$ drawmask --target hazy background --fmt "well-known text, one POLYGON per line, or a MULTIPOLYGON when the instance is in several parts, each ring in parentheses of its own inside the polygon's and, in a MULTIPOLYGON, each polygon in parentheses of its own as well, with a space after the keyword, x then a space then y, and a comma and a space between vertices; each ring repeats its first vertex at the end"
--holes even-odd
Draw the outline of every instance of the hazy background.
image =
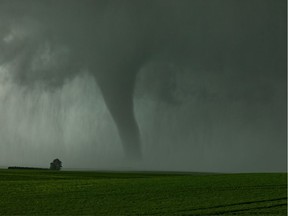
POLYGON ((62 161, 64 168, 83 169, 102 169, 117 170, 121 169, 234 172, 270 172, 287 171, 286 120, 286 75, 281 68, 274 68, 275 59, 271 59, 271 65, 266 62, 268 57, 263 59, 263 73, 249 74, 255 67, 243 73, 243 68, 238 68, 230 63, 216 70, 209 68, 193 66, 188 62, 179 64, 159 58, 151 59, 140 70, 137 76, 134 101, 136 117, 138 121, 142 138, 143 160, 136 163, 126 162, 116 127, 104 102, 99 88, 89 70, 83 66, 72 72, 66 65, 72 65, 69 46, 54 44, 40 36, 38 22, 29 18, 17 20, 2 19, 0 24, 1 42, 0 89, 0 166, 21 166, 48 167, 53 159, 58 158, 62 161), (30 49, 34 52, 28 74, 20 76, 23 68, 19 66, 22 61, 26 62, 25 56, 29 55, 30 49), (34 49, 33 41, 40 42, 40 46, 34 49), (24 54, 14 53, 25 49, 24 54), (27 85, 22 85, 19 81, 25 81, 27 85), (49 82, 49 88, 44 82, 49 82))
MULTIPOLYGON (((142 134, 144 155, 142 163, 136 167, 141 169, 207 171, 285 171, 286 167, 285 119, 278 112, 278 107, 284 107, 286 102, 281 100, 281 89, 271 87, 273 83, 267 83, 265 92, 258 90, 252 95, 247 95, 231 100, 226 86, 217 84, 212 77, 208 78, 197 70, 192 78, 190 73, 178 73, 174 71, 176 77, 173 95, 176 104, 159 100, 160 94, 166 94, 167 89, 156 77, 162 75, 150 71, 144 68, 139 75, 137 84, 135 101, 136 107, 136 114, 142 134)), ((38 166, 47 167, 53 158, 61 158, 64 168, 88 168, 103 169, 134 168, 134 164, 126 164, 123 160, 123 154, 116 128, 106 107, 97 85, 89 75, 81 75, 68 82, 64 86, 53 91, 44 90, 39 87, 29 90, 11 83, 7 80, 1 81, 0 98, 1 103, 0 110, 1 127, 0 164, 4 166, 16 165, 21 166, 38 166)), ((236 92, 241 95, 247 91, 236 86, 236 92)))

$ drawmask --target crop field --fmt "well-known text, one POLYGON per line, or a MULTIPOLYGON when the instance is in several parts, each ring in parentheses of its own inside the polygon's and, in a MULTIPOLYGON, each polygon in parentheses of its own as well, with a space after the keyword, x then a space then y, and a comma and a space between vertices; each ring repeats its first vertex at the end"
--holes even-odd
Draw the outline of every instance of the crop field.
POLYGON ((287 215, 287 173, 253 174, 220 174, 141 172, 90 172, 68 171, 22 170, 2 170, 0 172, 0 215, 239 215, 287 215))

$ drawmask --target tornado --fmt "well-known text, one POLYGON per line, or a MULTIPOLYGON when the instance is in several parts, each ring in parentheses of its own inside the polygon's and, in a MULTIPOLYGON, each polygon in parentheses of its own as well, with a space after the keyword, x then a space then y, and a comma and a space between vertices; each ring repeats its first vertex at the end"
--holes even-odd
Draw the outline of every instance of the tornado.
POLYGON ((71 79, 80 74, 83 69, 89 72, 95 79, 102 92, 105 103, 117 127, 119 136, 123 145, 125 157, 134 161, 141 159, 141 138, 138 124, 135 118, 133 101, 136 76, 145 61, 145 38, 142 34, 147 28, 143 28, 138 25, 143 13, 138 14, 144 4, 140 1, 135 5, 128 1, 93 1, 89 0, 79 1, 49 1, 43 0, 37 1, 29 0, 24 2, 19 0, 11 1, 1 0, 2 20, 1 24, 5 27, 2 34, 3 38, 2 45, 2 62, 15 62, 11 75, 13 80, 18 84, 32 88, 38 83, 42 83, 46 88, 51 90, 61 87, 67 79, 71 79), (37 58, 41 53, 45 56, 47 64, 37 58))
MULTIPOLYGON (((35 136, 41 137, 47 134, 44 126, 41 135, 35 135, 39 125, 44 124, 42 117, 50 116, 50 108, 60 112, 55 121, 46 124, 57 138, 56 145, 62 142, 93 149, 93 145, 102 149, 95 151, 103 153, 105 148, 98 143, 107 144, 108 152, 115 150, 131 162, 141 161, 140 165, 170 169, 191 169, 200 167, 209 170, 249 170, 251 165, 251 170, 264 170, 268 168, 287 167, 283 162, 287 156, 286 151, 286 126, 287 13, 285 0, 253 0, 249 1, 237 0, 147 0, 0 0, 0 83, 8 77, 18 89, 36 89, 40 86, 43 93, 39 100, 44 112, 40 112, 34 121, 34 131, 26 134, 27 129, 11 130, 19 127, 9 106, 2 114, 0 106, 0 119, 9 120, 13 126, 4 126, 0 133, 5 135, 7 150, 15 135, 19 135, 19 140, 28 143, 35 136), (80 84, 80 78, 86 76, 85 82, 91 81, 89 93, 82 94, 82 107, 72 113, 67 112, 61 107, 62 101, 68 110, 71 98, 76 99, 84 84, 80 84), (45 99, 48 92, 58 92, 58 101, 54 107, 45 99), (75 90, 67 93, 67 99, 58 90, 67 87, 69 82, 75 90), (105 122, 91 116, 100 115, 109 122, 109 129, 105 128, 105 122), (87 117, 82 121, 74 116, 78 112, 87 117), (59 130, 55 129, 56 122, 60 122, 59 130), (99 112, 104 107, 108 115, 99 112), (11 136, 7 136, 7 131, 14 131, 11 136), (96 138, 102 136, 108 137, 108 140, 96 138)), ((5 103, 6 88, 1 85, 0 90, 1 102, 5 103)), ((29 123, 35 113, 31 111, 26 119, 29 123)), ((35 100, 27 100, 27 110, 35 100)), ((12 108, 15 102, 9 98, 10 104, 12 108)), ((101 158, 109 158, 102 154, 101 158)), ((48 137, 45 142, 50 143, 48 137)))

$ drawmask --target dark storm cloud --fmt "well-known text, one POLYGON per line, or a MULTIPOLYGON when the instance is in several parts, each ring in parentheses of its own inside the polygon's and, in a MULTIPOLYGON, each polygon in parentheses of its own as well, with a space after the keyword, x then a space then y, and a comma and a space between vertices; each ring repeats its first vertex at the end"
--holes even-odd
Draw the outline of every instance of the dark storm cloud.
POLYGON ((53 154, 58 151, 75 166, 72 159, 88 154, 82 166, 98 167, 97 161, 104 161, 107 167, 111 166, 109 160, 122 154, 120 137, 127 151, 138 152, 130 144, 139 142, 138 125, 141 133, 143 160, 142 168, 231 171, 275 171, 286 170, 286 2, 281 0, 254 0, 250 1, 230 0, 180 0, 142 0, 104 0, 60 0, 0 0, 1 76, 0 84, 1 108, 1 148, 6 155, 13 155, 13 148, 8 146, 21 146, 28 159, 29 149, 40 151, 44 148, 53 154), (132 95, 134 99, 136 122, 134 118, 132 95), (113 123, 112 118, 118 127, 118 134, 113 123), (104 100, 111 114, 111 118, 105 106, 104 100), (97 158, 90 152, 96 152, 97 158))

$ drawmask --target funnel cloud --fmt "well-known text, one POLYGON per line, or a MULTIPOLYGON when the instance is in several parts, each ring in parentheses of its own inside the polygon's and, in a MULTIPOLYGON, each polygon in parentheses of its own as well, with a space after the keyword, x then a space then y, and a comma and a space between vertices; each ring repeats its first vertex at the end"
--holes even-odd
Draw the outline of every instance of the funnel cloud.
POLYGON ((60 158, 65 168, 160 170, 234 172, 277 172, 286 170, 287 149, 286 142, 286 54, 287 6, 285 0, 253 0, 249 1, 235 0, 83 0, 0 0, 0 166, 47 166, 53 158, 60 158))

